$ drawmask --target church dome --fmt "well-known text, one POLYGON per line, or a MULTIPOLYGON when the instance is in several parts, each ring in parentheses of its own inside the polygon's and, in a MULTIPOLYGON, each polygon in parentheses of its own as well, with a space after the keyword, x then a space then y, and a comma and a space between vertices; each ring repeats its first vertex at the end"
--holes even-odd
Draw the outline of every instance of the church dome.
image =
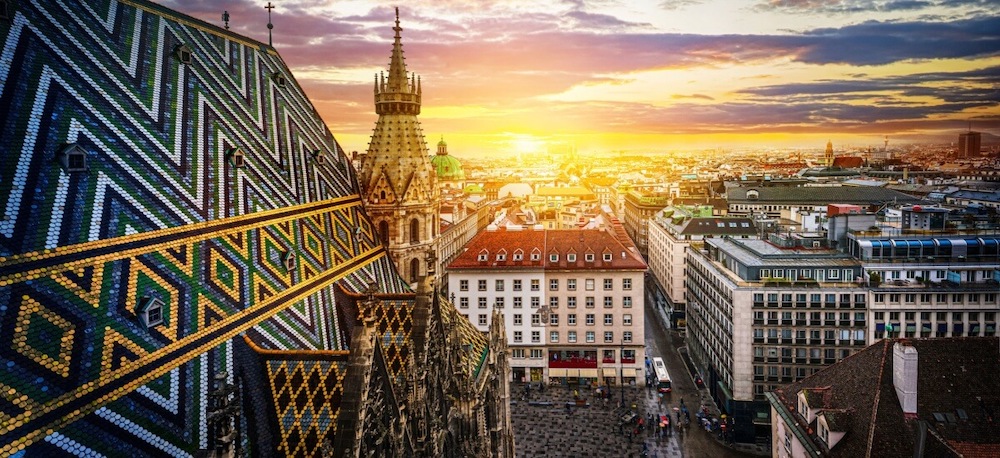
POLYGON ((444 155, 436 155, 431 159, 431 163, 435 170, 438 179, 448 181, 458 181, 466 179, 461 162, 456 158, 446 154, 444 155))

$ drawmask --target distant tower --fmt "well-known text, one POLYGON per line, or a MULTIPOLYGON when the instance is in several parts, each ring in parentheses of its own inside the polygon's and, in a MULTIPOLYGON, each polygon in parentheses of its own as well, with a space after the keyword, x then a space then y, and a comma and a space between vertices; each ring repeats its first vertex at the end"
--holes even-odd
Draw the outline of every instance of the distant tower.
POLYGON ((387 78, 382 72, 375 76, 374 95, 376 111, 379 116, 372 134, 367 153, 362 159, 359 181, 367 210, 401 275, 411 284, 427 273, 427 261, 436 257, 436 238, 439 232, 440 208, 439 193, 422 128, 417 116, 420 112, 422 91, 420 81, 416 76, 407 74, 401 43, 399 13, 396 7, 395 34, 387 78))
POLYGON ((826 167, 832 167, 834 160, 834 155, 832 141, 828 141, 826 148, 824 158, 826 167))
POLYGON ((980 154, 981 146, 981 133, 972 131, 970 122, 969 131, 959 135, 958 150, 958 157, 964 157, 977 156, 980 154))

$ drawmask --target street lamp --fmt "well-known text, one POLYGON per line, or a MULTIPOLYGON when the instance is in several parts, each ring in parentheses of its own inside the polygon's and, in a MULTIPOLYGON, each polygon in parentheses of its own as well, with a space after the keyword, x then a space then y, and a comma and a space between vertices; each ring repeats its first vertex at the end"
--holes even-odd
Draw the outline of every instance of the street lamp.
POLYGON ((624 378, 624 336, 622 336, 620 346, 620 351, 619 356, 621 371, 620 377, 621 381, 620 383, 621 387, 621 404, 623 408, 625 405, 625 401, 624 378))

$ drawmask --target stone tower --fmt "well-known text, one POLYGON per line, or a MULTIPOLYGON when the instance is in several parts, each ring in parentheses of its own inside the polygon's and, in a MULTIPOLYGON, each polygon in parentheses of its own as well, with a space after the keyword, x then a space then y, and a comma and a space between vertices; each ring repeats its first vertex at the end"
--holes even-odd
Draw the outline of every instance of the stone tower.
POLYGON ((832 141, 828 141, 825 152, 824 157, 825 167, 831 167, 834 162, 834 152, 833 148, 832 141))
POLYGON ((367 210, 401 275, 412 284, 427 272, 427 261, 436 250, 436 239, 439 229, 439 195, 423 132, 418 117, 421 106, 421 87, 419 78, 407 73, 401 41, 399 15, 397 7, 394 40, 388 74, 381 73, 375 76, 374 95, 376 111, 379 116, 372 134, 367 153, 361 162, 360 181, 367 210))

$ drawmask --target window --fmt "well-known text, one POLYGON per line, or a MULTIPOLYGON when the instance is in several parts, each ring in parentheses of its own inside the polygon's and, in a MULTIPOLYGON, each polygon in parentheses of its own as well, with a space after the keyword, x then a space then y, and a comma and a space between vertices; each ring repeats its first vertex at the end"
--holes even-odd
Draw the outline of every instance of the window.
POLYGON ((835 280, 840 278, 840 270, 836 269, 829 269, 828 272, 828 279, 835 280))
POLYGON ((174 50, 174 55, 182 64, 186 65, 190 65, 193 60, 193 54, 192 50, 187 46, 182 44, 176 46, 174 50))
POLYGON ((550 342, 553 343, 558 343, 559 341, 559 332, 557 331, 550 331, 550 342))
POLYGON ((613 341, 613 332, 611 331, 605 331, 604 334, 604 342, 607 343, 612 343, 613 341))
MULTIPOLYGON (((312 157, 315 162, 319 164, 324 164, 326 157, 324 151, 318 149, 312 151, 312 157)), ((284 80, 285 82, 284 75, 276 74, 276 82, 280 77, 280 82, 279 87, 284 87, 284 80)))
POLYGON ((575 314, 568 314, 567 321, 568 325, 575 326, 577 323, 577 315, 575 314))
POLYGON ((622 281, 622 289, 626 291, 630 291, 632 288, 632 279, 630 278, 624 278, 622 281))
POLYGON ((610 253, 604 253, 603 256, 603 261, 608 262, 612 261, 612 254, 610 253))
POLYGON ((420 240, 419 221, 415 218, 410 221, 410 243, 418 243, 420 240))
POLYGON ((538 308, 540 304, 540 297, 536 296, 532 296, 534 297, 531 297, 531 307, 534 308, 538 308))
POLYGON ((588 291, 593 291, 595 288, 595 280, 593 279, 585 279, 585 289, 588 291))
POLYGON ((516 308, 522 308, 523 297, 514 297, 513 300, 513 307, 516 308))
POLYGON ((512 358, 519 359, 523 359, 525 356, 525 350, 523 349, 517 348, 519 349, 512 349, 511 352, 512 358))
POLYGON ((515 251, 513 255, 513 260, 516 261, 522 261, 523 259, 523 251, 519 249, 515 251))
POLYGON ((479 314, 478 317, 478 324, 481 326, 485 326, 487 323, 487 315, 483 314, 479 314))
POLYGON ((543 358, 542 349, 531 349, 530 354, 530 358, 535 359, 539 359, 543 358))
POLYGON ((502 250, 501 252, 497 253, 496 258, 497 261, 505 261, 506 259, 506 252, 502 250))
POLYGON ((513 291, 522 291, 522 280, 518 279, 514 279, 513 282, 513 291))
POLYGON ((588 308, 593 308, 595 305, 595 298, 592 296, 589 296, 585 297, 585 306, 588 308))
POLYGON ((478 291, 486 291, 487 289, 487 280, 483 279, 479 279, 481 280, 478 280, 478 291))
POLYGON ((558 308, 559 304, 559 297, 555 296, 557 297, 550 297, 549 304, 550 308, 558 308))
POLYGON ((570 343, 576 343, 577 341, 577 332, 575 331, 568 331, 567 336, 567 341, 570 343))
POLYGON ((156 298, 144 298, 139 307, 139 316, 144 325, 148 328, 151 328, 160 325, 164 323, 164 314, 163 309, 166 303, 156 298))
POLYGON ((487 298, 485 297, 479 297, 478 300, 478 308, 483 309, 487 308, 487 298))
POLYGON ((459 283, 459 290, 462 291, 468 291, 469 289, 469 280, 460 280, 459 283))
POLYGON ((488 260, 488 255, 485 250, 477 255, 477 261, 484 262, 488 260))
POLYGON ((541 259, 541 255, 536 248, 531 254, 531 261, 538 261, 541 259))
POLYGON ((459 299, 460 303, 460 308, 467 309, 469 306, 469 302, 468 297, 462 297, 459 299))
POLYGON ((557 279, 550 279, 549 288, 550 291, 558 291, 559 287, 559 280, 557 279))
POLYGON ((495 291, 504 291, 505 286, 505 282, 501 279, 497 279, 496 281, 495 279, 495 291))
POLYGON ((577 304, 577 298, 574 296, 569 296, 571 297, 567 297, 567 307, 572 308, 576 308, 577 304))
POLYGON ((554 262, 552 263, 558 262, 559 258, 559 255, 557 254, 550 254, 550 262, 554 262))
POLYGON ((555 326, 559 325, 559 315, 557 314, 551 314, 549 317, 549 324, 555 326))
POLYGON ((605 308, 609 308, 613 307, 613 298, 610 296, 604 296, 603 301, 603 303, 605 308))
POLYGON ((536 279, 532 279, 530 285, 530 290, 533 291, 539 291, 540 289, 540 280, 536 279))
POLYGON ((576 262, 576 254, 574 253, 570 253, 568 254, 567 255, 567 261, 570 262, 576 262))
POLYGON ((623 308, 631 308, 632 306, 632 297, 630 296, 624 296, 622 299, 623 308))
MULTIPOLYGON (((229 148, 226 153, 226 157, 231 165, 235 168, 241 169, 245 167, 245 153, 239 147, 229 148)), ((66 171, 74 171, 68 169, 66 171)))
POLYGON ((576 279, 568 279, 567 282, 567 290, 570 291, 576 291, 577 286, 577 282, 576 279))
POLYGON ((609 326, 613 325, 613 315, 611 314, 604 314, 604 325, 609 326))
POLYGON ((534 343, 540 343, 541 339, 540 335, 540 331, 531 331, 531 341, 534 343))
POLYGON ((513 324, 516 325, 522 325, 523 321, 522 314, 514 314, 513 317, 513 324))
POLYGON ((623 339, 625 343, 631 343, 632 341, 632 332, 630 331, 624 331, 623 334, 623 339))
POLYGON ((585 324, 588 325, 595 325, 595 314, 586 314, 585 319, 585 324))
POLYGON ((284 266, 287 271, 294 271, 296 259, 294 251, 287 251, 283 256, 282 261, 284 266))
POLYGON ((585 261, 588 262, 593 262, 595 258, 595 255, 592 253, 586 253, 585 256, 585 261))
POLYGON ((624 314, 622 320, 623 318, 623 325, 627 326, 631 326, 632 324, 632 315, 630 314, 624 314))
POLYGON ((586 331, 586 341, 587 343, 591 343, 595 342, 595 332, 593 331, 586 331))
POLYGON ((534 326, 539 326, 540 324, 540 315, 538 314, 531 314, 531 324, 534 326))
POLYGON ((609 278, 605 278, 604 280, 603 278, 603 288, 606 292, 613 289, 613 280, 609 278))
POLYGON ((505 297, 498 297, 496 298, 495 299, 495 307, 500 308, 504 308, 505 306, 505 297))

